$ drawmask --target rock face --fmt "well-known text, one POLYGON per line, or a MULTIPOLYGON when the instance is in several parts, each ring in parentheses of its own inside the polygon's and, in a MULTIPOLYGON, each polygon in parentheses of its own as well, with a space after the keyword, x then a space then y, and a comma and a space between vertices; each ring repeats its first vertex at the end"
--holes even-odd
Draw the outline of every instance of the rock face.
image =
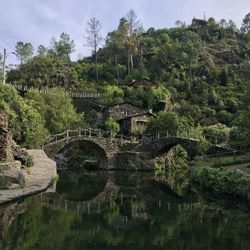
POLYGON ((9 162, 14 160, 13 154, 12 141, 12 135, 9 129, 8 128, 8 117, 5 111, 1 109, 0 110, 0 162, 9 162))
POLYGON ((21 169, 21 165, 26 165, 28 157, 28 152, 20 147, 13 141, 11 132, 8 128, 8 115, 4 110, 0 109, 0 189, 18 189, 24 185, 25 181, 24 176, 21 169))
POLYGON ((28 155, 27 151, 24 150, 13 141, 11 132, 8 128, 8 116, 6 112, 4 110, 0 109, 0 162, 14 162, 12 161, 17 160, 21 161, 22 165, 26 165, 26 163, 28 155))

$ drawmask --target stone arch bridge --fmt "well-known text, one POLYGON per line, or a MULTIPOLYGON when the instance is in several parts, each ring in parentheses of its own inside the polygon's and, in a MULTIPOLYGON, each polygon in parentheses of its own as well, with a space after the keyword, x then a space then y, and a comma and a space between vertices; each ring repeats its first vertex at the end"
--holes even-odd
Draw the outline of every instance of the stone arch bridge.
POLYGON ((143 156, 144 150, 144 146, 147 145, 147 152, 151 152, 150 156, 152 159, 158 156, 162 155, 178 144, 182 145, 185 149, 189 152, 198 146, 200 141, 201 135, 196 134, 192 134, 188 132, 178 132, 174 135, 172 134, 168 134, 163 137, 162 138, 159 134, 154 138, 145 137, 145 138, 139 140, 134 137, 126 137, 123 135, 112 137, 110 133, 106 131, 99 129, 83 129, 79 128, 75 130, 68 130, 60 134, 55 135, 48 138, 44 146, 44 150, 48 156, 48 157, 52 158, 58 153, 71 144, 78 142, 84 142, 93 146, 97 150, 100 155, 102 160, 100 168, 109 169, 115 169, 115 165, 117 154, 127 150, 129 144, 130 152, 140 152, 143 156))

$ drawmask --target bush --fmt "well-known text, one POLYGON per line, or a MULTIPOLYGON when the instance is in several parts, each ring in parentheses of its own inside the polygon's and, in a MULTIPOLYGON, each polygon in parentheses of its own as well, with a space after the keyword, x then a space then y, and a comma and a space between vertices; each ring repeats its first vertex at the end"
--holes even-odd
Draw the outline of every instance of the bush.
POLYGON ((212 143, 216 143, 217 140, 217 143, 226 143, 229 139, 230 131, 230 127, 229 129, 226 125, 219 123, 212 126, 206 127, 203 129, 203 133, 206 137, 207 140, 212 143))
POLYGON ((28 167, 32 167, 34 164, 33 159, 31 155, 28 155, 27 157, 25 166, 28 167))
POLYGON ((217 117, 218 121, 229 126, 230 126, 233 118, 233 115, 225 110, 220 111, 217 115, 217 117))
POLYGON ((159 112, 157 116, 158 117, 151 118, 146 128, 146 133, 148 133, 150 135, 156 135, 156 133, 160 133, 162 135, 167 135, 167 133, 174 135, 176 135, 176 134, 180 127, 180 123, 181 124, 179 116, 174 112, 159 112))
POLYGON ((105 123, 105 127, 107 131, 111 132, 111 136, 114 137, 120 130, 120 125, 116 122, 114 118, 112 118, 112 117, 108 119, 105 123))
POLYGON ((242 199, 246 201, 250 201, 250 175, 245 173, 242 171, 224 168, 199 167, 192 169, 191 173, 192 183, 201 190, 207 191, 211 194, 216 197, 223 198, 223 196, 228 196, 232 198, 238 198, 242 199))

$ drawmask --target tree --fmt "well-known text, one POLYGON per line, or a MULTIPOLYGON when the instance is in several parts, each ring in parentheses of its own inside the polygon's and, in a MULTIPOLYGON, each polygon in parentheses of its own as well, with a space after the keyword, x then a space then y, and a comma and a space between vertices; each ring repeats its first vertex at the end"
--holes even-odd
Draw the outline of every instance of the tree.
POLYGON ((248 82, 247 90, 243 98, 243 102, 241 106, 242 107, 238 117, 237 124, 239 128, 240 129, 236 129, 239 131, 239 138, 242 138, 242 144, 250 145, 250 82, 248 82))
POLYGON ((233 33, 237 31, 237 27, 234 21, 230 19, 227 24, 227 29, 228 29, 233 33))
POLYGON ((148 124, 145 132, 153 136, 157 135, 158 133, 161 135, 166 136, 167 134, 168 133, 174 135, 176 135, 177 132, 180 127, 181 121, 180 123, 180 119, 177 114, 178 113, 172 112, 159 112, 156 118, 151 118, 151 119, 148 124))
POLYGON ((2 69, 3 63, 3 56, 0 52, 0 82, 3 81, 3 67, 2 69))
POLYGON ((18 59, 19 61, 20 59, 21 64, 28 61, 30 59, 31 59, 34 53, 34 50, 32 44, 28 42, 29 43, 25 43, 21 41, 17 42, 17 43, 15 47, 15 54, 18 59))
POLYGON ((44 93, 47 94, 41 94, 37 89, 27 93, 26 98, 32 101, 34 106, 36 106, 40 113, 44 118, 45 122, 45 126, 49 131, 52 134, 60 133, 68 129, 75 128, 83 125, 83 114, 77 113, 72 102, 72 100, 69 96, 65 95, 65 90, 61 88, 49 88, 51 89, 46 88, 44 93))
POLYGON ((191 31, 188 31, 184 33, 183 32, 182 37, 178 38, 181 39, 180 42, 179 52, 177 55, 177 59, 181 65, 182 64, 184 63, 186 67, 189 72, 190 84, 191 87, 193 83, 193 67, 197 66, 199 58, 199 53, 201 49, 201 40, 199 36, 195 33, 191 31))
POLYGON ((47 55, 48 51, 48 49, 43 45, 39 45, 37 49, 37 53, 39 56, 43 56, 47 55))
POLYGON ((74 49, 75 45, 74 40, 71 40, 69 35, 68 34, 63 32, 60 36, 60 40, 58 41, 56 41, 54 37, 53 39, 52 37, 51 44, 52 49, 59 58, 63 60, 69 61, 70 59, 70 54, 74 52, 74 49))
POLYGON ((96 78, 96 79, 97 84, 99 80, 98 73, 98 64, 97 66, 98 58, 97 51, 103 39, 102 38, 101 33, 102 25, 100 21, 95 18, 89 18, 91 19, 87 22, 87 26, 86 31, 88 35, 86 38, 87 44, 88 46, 92 47, 93 52, 95 59, 96 78))
POLYGON ((112 118, 109 118, 109 119, 105 121, 105 127, 107 131, 111 132, 111 136, 113 137, 120 131, 120 127, 119 123, 116 122, 114 118, 110 117, 112 118))
POLYGON ((71 86, 72 83, 77 81, 77 77, 75 74, 74 68, 69 68, 67 61, 62 60, 55 55, 49 53, 45 56, 36 56, 34 57, 26 63, 15 69, 8 71, 7 76, 7 82, 13 82, 22 85, 24 82, 26 86, 33 87, 39 87, 46 86, 50 87, 61 86, 71 86))
POLYGON ((0 84, 0 108, 4 109, 8 113, 9 117, 9 126, 13 134, 15 141, 27 147, 32 146, 41 146, 41 139, 44 139, 48 135, 48 131, 44 128, 45 122, 43 118, 37 107, 32 101, 21 97, 16 90, 16 89, 8 84, 0 84))
POLYGON ((250 13, 248 13, 243 20, 242 24, 241 29, 242 32, 247 33, 250 31, 250 13))
POLYGON ((185 22, 183 22, 179 20, 178 19, 175 23, 176 27, 180 28, 184 28, 185 26, 185 22))
POLYGON ((221 19, 219 23, 219 24, 222 28, 226 28, 227 23, 225 19, 221 19))
POLYGON ((133 70, 134 66, 133 55, 136 54, 138 47, 140 43, 139 38, 140 30, 142 29, 140 20, 137 17, 137 15, 133 9, 130 9, 127 14, 125 18, 126 22, 123 24, 123 28, 126 33, 126 35, 125 46, 127 47, 128 63, 127 61, 128 67, 128 74, 130 74, 130 70, 133 70))

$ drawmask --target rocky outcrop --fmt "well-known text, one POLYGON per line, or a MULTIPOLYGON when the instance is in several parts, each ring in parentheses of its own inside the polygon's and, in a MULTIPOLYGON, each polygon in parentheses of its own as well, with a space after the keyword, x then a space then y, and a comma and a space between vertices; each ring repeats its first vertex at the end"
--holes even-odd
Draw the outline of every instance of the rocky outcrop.
POLYGON ((45 191, 50 185, 53 181, 56 173, 56 163, 47 157, 43 150, 29 150, 28 152, 32 157, 34 161, 34 167, 24 170, 25 185, 22 189, 8 190, 0 190, 0 204, 11 202, 32 195, 45 191))
POLYGON ((0 162, 9 162, 14 160, 12 148, 12 135, 9 129, 8 128, 8 118, 7 114, 4 110, 0 109, 0 162))
POLYGON ((12 138, 12 134, 9 128, 8 127, 8 116, 6 112, 2 109, 0 109, 0 162, 12 162, 15 160, 21 161, 22 165, 26 165, 27 160, 28 156, 28 153, 14 142, 12 138))
POLYGON ((12 138, 12 134, 8 127, 8 116, 6 112, 2 109, 0 109, 0 189, 17 189, 23 187, 25 182, 23 174, 21 170, 22 164, 24 167, 27 163, 28 156, 28 152, 23 149, 14 142, 12 138))

